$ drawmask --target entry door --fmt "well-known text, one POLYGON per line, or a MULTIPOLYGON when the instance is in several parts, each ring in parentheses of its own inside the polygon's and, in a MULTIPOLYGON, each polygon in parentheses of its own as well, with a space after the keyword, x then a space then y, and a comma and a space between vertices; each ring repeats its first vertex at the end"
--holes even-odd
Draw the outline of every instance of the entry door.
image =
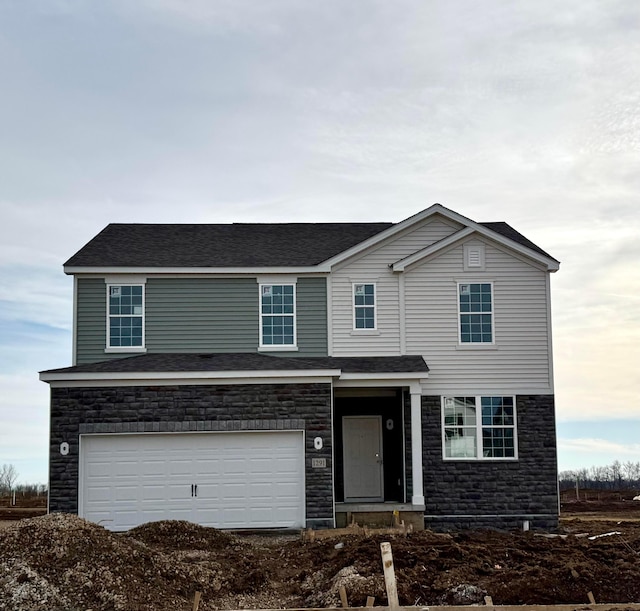
POLYGON ((345 416, 342 421, 343 427, 344 490, 345 502, 379 502, 384 500, 383 479, 382 434, 381 416, 345 416))

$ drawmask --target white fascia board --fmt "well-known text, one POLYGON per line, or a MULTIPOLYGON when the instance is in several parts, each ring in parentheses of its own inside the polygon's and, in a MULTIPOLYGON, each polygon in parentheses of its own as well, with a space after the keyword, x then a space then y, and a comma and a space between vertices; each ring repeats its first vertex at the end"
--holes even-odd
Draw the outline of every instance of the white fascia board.
POLYGON ((299 376, 294 378, 279 377, 263 378, 238 378, 234 379, 228 378, 195 378, 191 379, 177 378, 169 378, 160 380, 154 379, 118 380, 113 379, 101 381, 89 380, 55 381, 49 382, 51 388, 80 388, 107 387, 173 386, 224 385, 226 386, 239 385, 270 384, 310 384, 315 383, 332 384, 333 377, 309 377, 299 376))
POLYGON ((392 264, 391 267, 394 272, 399 271, 404 271, 405 268, 422 259, 442 249, 447 247, 472 234, 476 230, 466 227, 451 235, 412 254, 392 264))
POLYGON ((61 382, 85 382, 100 383, 108 381, 155 381, 170 380, 174 382, 193 380, 206 380, 210 383, 234 380, 257 379, 261 380, 276 379, 280 380, 284 378, 290 379, 303 378, 311 379, 322 378, 330 379, 340 376, 342 370, 336 369, 316 370, 285 370, 229 371, 225 372, 215 371, 153 372, 80 372, 52 373, 42 372, 39 376, 40 380, 48 383, 61 382))
POLYGON ((383 373, 342 373, 339 379, 344 381, 349 380, 364 380, 368 381, 373 380, 412 380, 410 381, 420 380, 428 378, 428 373, 423 371, 424 372, 413 372, 393 373, 389 372, 383 373))
POLYGON ((420 381, 415 379, 400 378, 391 380, 386 380, 378 378, 369 380, 358 379, 348 380, 340 380, 334 381, 333 386, 340 389, 345 388, 409 388, 410 392, 414 394, 422 394, 422 385, 420 381))
POLYGON ((447 208, 441 207, 440 213, 445 216, 464 225, 474 229, 480 234, 501 244, 525 256, 535 260, 545 265, 550 272, 558 271, 559 267, 559 263, 555 260, 549 257, 540 254, 490 229, 447 208))
POLYGON ((248 267, 116 267, 86 266, 64 266, 63 270, 66 275, 80 274, 111 275, 135 274, 148 276, 167 275, 178 275, 182 276, 186 274, 211 275, 227 276, 232 275, 244 275, 248 276, 267 275, 315 274, 319 272, 327 272, 331 270, 323 264, 317 266, 291 267, 258 267, 254 268, 248 267))

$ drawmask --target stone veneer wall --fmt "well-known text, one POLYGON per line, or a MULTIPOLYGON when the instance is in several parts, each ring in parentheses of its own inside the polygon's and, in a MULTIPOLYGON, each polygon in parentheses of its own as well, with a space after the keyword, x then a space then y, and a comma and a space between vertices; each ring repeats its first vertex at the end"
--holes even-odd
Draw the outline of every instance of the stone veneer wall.
POLYGON ((307 527, 330 527, 334 526, 333 505, 331 405, 331 384, 312 384, 198 385, 127 387, 51 388, 51 426, 49 511, 78 512, 79 434, 86 433, 179 432, 196 431, 305 430, 305 486, 307 527), (326 458, 326 468, 312 468, 312 458, 326 458), (325 442, 321 450, 315 450, 313 443, 317 435, 325 442), (69 455, 60 455, 61 442, 69 443, 69 455))
POLYGON ((558 522, 557 464, 554 401, 553 395, 516 396, 517 416, 518 459, 501 461, 463 460, 442 460, 441 396, 423 396, 422 411, 425 512, 425 527, 433 529, 494 527, 505 528, 522 528, 524 520, 530 520, 530 526, 548 529, 557 528, 558 522))

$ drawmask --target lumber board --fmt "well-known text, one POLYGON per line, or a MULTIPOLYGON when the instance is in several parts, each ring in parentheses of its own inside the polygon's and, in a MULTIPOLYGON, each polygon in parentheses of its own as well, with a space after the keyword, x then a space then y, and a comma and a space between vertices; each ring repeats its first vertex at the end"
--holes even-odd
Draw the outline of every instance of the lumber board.
POLYGON ((302 540, 312 542, 318 539, 333 538, 354 535, 366 536, 385 535, 406 535, 414 531, 412 525, 406 526, 403 521, 401 524, 395 527, 388 527, 380 528, 361 526, 354 524, 341 528, 317 530, 307 529, 301 531, 301 536, 302 540))
MULTIPOLYGON (((640 611, 640 603, 600 603, 594 604, 576 603, 574 604, 542 605, 494 605, 491 611, 628 611, 640 611)), ((393 611, 470 611, 476 609, 480 611, 484 608, 472 605, 456 606, 435 606, 421 605, 419 606, 400 606, 393 611)), ((345 611, 340 607, 334 608, 302 608, 288 609, 285 611, 345 611)), ((375 606, 375 611, 390 611, 390 607, 382 606, 375 606)), ((281 609, 255 609, 254 611, 284 611, 281 609)), ((350 611, 366 610, 366 607, 351 607, 350 611)), ((227 610, 231 611, 248 611, 246 610, 227 610)))

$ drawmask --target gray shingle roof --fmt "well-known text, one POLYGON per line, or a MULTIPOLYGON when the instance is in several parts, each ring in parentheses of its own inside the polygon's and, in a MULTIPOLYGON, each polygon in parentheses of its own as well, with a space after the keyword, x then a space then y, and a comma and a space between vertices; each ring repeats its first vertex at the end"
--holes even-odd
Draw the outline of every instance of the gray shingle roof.
POLYGON ((430 370, 421 356, 375 357, 279 357, 255 353, 153 353, 109 360, 40 372, 46 374, 83 373, 190 372, 267 371, 299 371, 323 369, 340 369, 346 373, 426 373, 430 370))
POLYGON ((513 241, 555 261, 558 261, 505 222, 484 222, 479 224, 486 228, 491 230, 513 241))
POLYGON ((281 267, 317 265, 380 232, 392 226, 392 223, 295 223, 285 224, 110 224, 66 262, 64 266, 147 267, 281 267))
MULTIPOLYGON (((169 267, 265 267, 303 267, 317 265, 391 227, 394 223, 311 223, 245 224, 110 224, 67 261, 65 267, 134 267, 138 268, 169 267)), ((505 222, 488 222, 480 225, 549 258, 553 258, 505 222)))

